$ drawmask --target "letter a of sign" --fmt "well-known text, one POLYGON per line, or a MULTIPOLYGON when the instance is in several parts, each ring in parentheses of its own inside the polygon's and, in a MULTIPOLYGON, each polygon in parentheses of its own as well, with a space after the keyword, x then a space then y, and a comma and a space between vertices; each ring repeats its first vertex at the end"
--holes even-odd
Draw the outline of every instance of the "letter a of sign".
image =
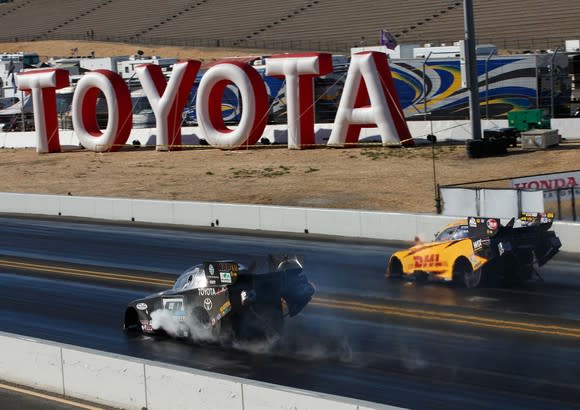
POLYGON ((362 52, 353 55, 332 132, 327 145, 356 144, 362 127, 377 127, 380 134, 383 145, 400 142, 405 146, 414 146, 394 85, 386 54, 377 52, 362 52))

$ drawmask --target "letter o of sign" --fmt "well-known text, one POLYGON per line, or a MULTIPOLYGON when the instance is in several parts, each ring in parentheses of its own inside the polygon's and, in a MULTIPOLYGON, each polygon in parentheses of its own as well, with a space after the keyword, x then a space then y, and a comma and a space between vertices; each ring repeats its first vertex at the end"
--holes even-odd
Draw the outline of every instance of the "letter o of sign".
POLYGON ((72 115, 73 127, 80 143, 87 149, 97 152, 109 152, 118 151, 127 141, 130 135, 132 126, 132 109, 130 93, 127 87, 119 75, 109 70, 95 70, 84 75, 82 79, 78 82, 72 103, 72 115), (106 129, 102 132, 97 121, 97 101, 101 91, 107 101, 108 121, 106 129))
POLYGON ((263 133, 267 121, 268 97, 264 82, 258 72, 249 65, 238 62, 224 62, 211 67, 203 76, 199 86, 196 107, 198 122, 204 136, 211 145, 223 148, 235 148, 245 144, 255 144, 263 133), (242 114, 238 126, 234 129, 227 128, 222 117, 221 102, 224 90, 229 83, 233 83, 239 90, 243 104, 242 114))

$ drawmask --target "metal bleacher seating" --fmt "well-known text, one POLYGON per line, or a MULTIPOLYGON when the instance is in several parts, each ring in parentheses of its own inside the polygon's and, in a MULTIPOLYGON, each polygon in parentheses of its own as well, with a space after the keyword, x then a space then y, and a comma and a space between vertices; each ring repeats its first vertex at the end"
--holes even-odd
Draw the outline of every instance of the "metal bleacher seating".
MULTIPOLYGON (((344 51, 355 45, 374 45, 378 43, 380 29, 387 29, 402 43, 452 43, 463 37, 463 2, 459 0, 286 0, 282 1, 244 0, 175 0, 167 3, 154 0, 16 0, 0 4, 0 41, 14 41, 56 39, 88 39, 175 45, 240 46, 267 48, 344 51)), ((580 11, 580 1, 560 0, 527 0, 523 2, 499 0, 474 0, 476 31, 480 43, 491 43, 505 49, 547 49, 563 45, 565 39, 579 38, 576 22, 580 11)))

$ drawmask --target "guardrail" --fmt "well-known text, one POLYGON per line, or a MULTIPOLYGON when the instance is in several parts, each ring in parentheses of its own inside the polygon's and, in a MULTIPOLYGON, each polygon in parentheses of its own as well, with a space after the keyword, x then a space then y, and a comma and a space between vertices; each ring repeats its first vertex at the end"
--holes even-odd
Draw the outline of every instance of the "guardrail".
POLYGON ((372 410, 395 409, 396 407, 292 388, 240 378, 113 354, 0 332, 0 379, 10 382, 61 395, 85 400, 103 405, 137 410, 178 409, 239 410, 289 408, 298 410, 317 409, 372 410))
MULTIPOLYGON (((86 197, 9 193, 0 193, 0 212, 12 213, 78 217, 122 221, 131 221, 207 227, 270 231, 276 232, 305 233, 385 240, 411 241, 417 236, 428 239, 443 226, 459 218, 458 217, 421 214, 392 213, 358 210, 349 210, 213 203, 203 202, 173 201, 94 197, 86 197)), ((562 251, 579 253, 580 249, 577 245, 580 234, 580 224, 574 223, 556 222, 553 227, 563 242, 562 251)))

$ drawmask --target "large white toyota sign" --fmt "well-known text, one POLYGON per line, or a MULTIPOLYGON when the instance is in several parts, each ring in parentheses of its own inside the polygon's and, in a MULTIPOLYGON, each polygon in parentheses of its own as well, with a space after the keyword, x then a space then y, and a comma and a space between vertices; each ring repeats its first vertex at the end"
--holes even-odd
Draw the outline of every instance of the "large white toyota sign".
MULTIPOLYGON (((224 149, 233 149, 257 143, 265 129, 268 110, 268 98, 265 85, 258 72, 249 64, 225 61, 215 65, 205 72, 199 83, 196 107, 201 134, 212 146, 224 149), (243 105, 242 117, 235 128, 227 127, 222 117, 221 106, 224 89, 231 83, 239 89, 243 105)), ((328 145, 356 144, 362 127, 377 127, 383 144, 400 143, 408 147, 413 144, 394 85, 386 54, 375 52, 364 52, 353 55, 328 145)), ((88 149, 97 152, 109 152, 118 150, 128 141, 132 127, 132 109, 129 89, 117 73, 107 70, 94 70, 84 75, 76 86, 72 104, 73 128, 81 144, 88 149), (108 122, 105 130, 100 129, 96 119, 96 104, 100 94, 105 96, 108 108, 108 122)), ((299 149, 314 144, 314 78, 332 72, 332 57, 328 53, 276 54, 266 61, 267 75, 280 77, 285 80, 288 112, 288 148, 299 149)), ((181 115, 201 64, 198 60, 176 62, 168 82, 157 65, 147 64, 137 67, 136 72, 155 115, 156 123, 156 145, 158 150, 172 150, 181 147, 181 115)), ((38 153, 61 152, 56 111, 56 90, 69 86, 69 73, 59 68, 18 73, 17 80, 19 89, 32 94, 38 153)))

